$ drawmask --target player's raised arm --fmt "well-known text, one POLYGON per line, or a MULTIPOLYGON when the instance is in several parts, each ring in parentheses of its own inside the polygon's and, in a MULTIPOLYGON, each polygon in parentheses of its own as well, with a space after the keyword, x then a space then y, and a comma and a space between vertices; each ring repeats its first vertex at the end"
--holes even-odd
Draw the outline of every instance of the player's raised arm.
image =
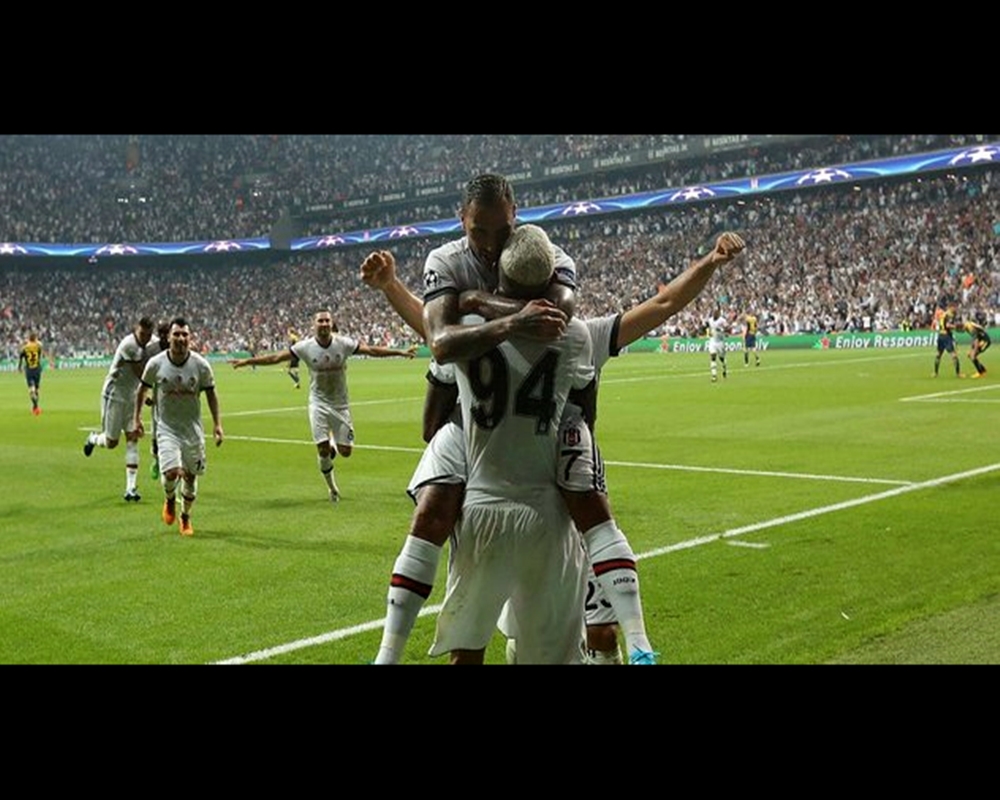
POLYGON ((698 296, 718 267, 730 261, 744 251, 746 244, 737 233, 726 232, 719 236, 714 247, 708 254, 692 263, 686 270, 675 278, 654 296, 624 313, 618 330, 617 346, 621 348, 635 341, 660 325, 685 307, 698 296))
POLYGON ((382 292, 393 308, 412 329, 422 338, 426 339, 423 319, 423 301, 401 282, 396 274, 394 257, 391 252, 383 250, 370 254, 361 265, 359 277, 367 285, 382 292))

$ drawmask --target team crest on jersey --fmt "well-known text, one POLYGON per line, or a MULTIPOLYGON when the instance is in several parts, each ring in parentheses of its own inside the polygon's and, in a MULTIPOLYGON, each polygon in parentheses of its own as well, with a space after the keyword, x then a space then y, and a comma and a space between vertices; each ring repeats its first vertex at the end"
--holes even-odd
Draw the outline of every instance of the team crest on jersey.
POLYGON ((439 277, 437 272, 433 270, 429 270, 425 273, 424 278, 425 290, 429 291, 437 287, 439 281, 439 277))
POLYGON ((581 441, 581 435, 579 429, 575 427, 569 427, 563 431, 563 445, 569 447, 576 447, 580 445, 581 441))

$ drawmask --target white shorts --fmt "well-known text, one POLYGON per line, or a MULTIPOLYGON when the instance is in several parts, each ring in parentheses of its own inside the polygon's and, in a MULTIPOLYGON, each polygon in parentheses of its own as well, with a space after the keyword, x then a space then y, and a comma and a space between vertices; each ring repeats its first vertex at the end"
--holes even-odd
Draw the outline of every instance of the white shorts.
POLYGON ((121 438, 123 432, 130 433, 134 431, 135 397, 130 401, 121 400, 113 397, 102 399, 102 431, 107 438, 116 440, 121 438))
POLYGON ((559 497, 555 494, 544 515, 534 508, 511 502, 466 505, 452 541, 446 593, 430 655, 437 656, 455 650, 479 650, 486 647, 495 630, 502 607, 509 597, 517 623, 518 663, 582 663, 585 556, 577 534, 559 497))
POLYGON ((437 431, 424 451, 407 488, 408 495, 416 502, 419 490, 429 484, 465 484, 467 474, 466 445, 462 428, 454 422, 448 422, 437 431))
POLYGON ((190 476, 199 476, 204 474, 206 467, 206 455, 203 438, 199 437, 192 439, 182 439, 171 432, 160 429, 156 435, 158 458, 161 474, 180 468, 190 476))
POLYGON ((350 409, 346 406, 336 407, 326 403, 310 402, 309 409, 310 421, 314 443, 318 444, 330 440, 331 434, 335 443, 346 445, 353 445, 355 437, 350 409))
POLYGON ((720 355, 724 357, 726 352, 725 344, 724 342, 720 342, 710 339, 707 346, 707 350, 710 355, 720 355))
POLYGON ((598 491, 603 494, 607 493, 604 463, 596 443, 589 428, 580 413, 564 414, 559 431, 559 459, 557 485, 562 489, 574 492, 598 491))
MULTIPOLYGON (((603 590, 597 580, 589 559, 586 565, 587 581, 584 610, 584 618, 586 626, 617 624, 618 620, 603 590)), ((499 630, 507 639, 518 639, 518 627, 517 620, 508 601, 503 607, 497 625, 499 630)))

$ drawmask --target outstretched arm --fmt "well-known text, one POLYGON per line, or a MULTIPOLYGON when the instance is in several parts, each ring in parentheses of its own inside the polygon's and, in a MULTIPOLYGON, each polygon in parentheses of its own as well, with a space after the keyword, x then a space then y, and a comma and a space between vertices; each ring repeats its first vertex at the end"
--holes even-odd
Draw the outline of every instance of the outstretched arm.
POLYGON ((624 313, 619 327, 617 345, 621 348, 635 341, 660 325, 695 299, 719 266, 730 261, 742 252, 746 246, 744 240, 735 233, 726 232, 720 235, 713 250, 693 263, 654 296, 624 313))
POLYGON ((371 254, 362 263, 359 274, 361 280, 369 286, 382 291, 392 307, 402 318, 421 338, 426 339, 423 321, 423 301, 399 280, 395 271, 395 259, 391 252, 382 250, 371 254))
POLYGON ((289 350, 284 350, 258 356, 254 356, 249 358, 230 360, 230 364, 236 369, 247 366, 264 365, 271 365, 280 363, 291 360, 293 353, 289 350))
POLYGON ((392 357, 403 357, 411 360, 415 355, 418 345, 412 345, 405 350, 396 349, 379 346, 371 346, 360 342, 355 353, 377 358, 392 357))

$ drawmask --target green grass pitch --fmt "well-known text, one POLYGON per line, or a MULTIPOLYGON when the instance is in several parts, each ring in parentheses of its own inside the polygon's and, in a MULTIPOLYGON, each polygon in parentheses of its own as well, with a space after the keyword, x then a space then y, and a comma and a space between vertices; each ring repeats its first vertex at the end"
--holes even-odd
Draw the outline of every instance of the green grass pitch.
MULTIPOLYGON (((616 516, 638 555, 647 626, 664 664, 851 663, 999 663, 1000 564, 1000 379, 957 380, 946 362, 932 379, 933 350, 765 352, 762 367, 744 367, 741 353, 729 355, 729 379, 711 384, 705 355, 626 354, 608 364, 603 376, 597 428, 616 516)), ((348 375, 358 444, 352 458, 335 460, 343 500, 330 504, 307 430, 307 388, 297 391, 280 367, 237 371, 215 364, 226 442, 210 450, 193 517, 195 536, 186 540, 160 522, 161 488, 150 479, 148 439, 141 444, 140 504, 124 503, 124 448, 81 454, 85 432, 97 426, 103 370, 47 370, 41 387, 42 416, 32 417, 22 375, 0 374, 0 446, 4 495, 0 508, 0 664, 195 664, 233 661, 258 664, 364 664, 377 652, 389 573, 413 512, 404 488, 421 452, 420 425, 426 361, 352 360, 348 375)), ((441 664, 425 656, 433 634, 434 613, 419 618, 405 662, 441 664)), ((502 662, 502 642, 495 636, 487 661, 502 662)), ((442 600, 445 558, 429 608, 442 600)))

